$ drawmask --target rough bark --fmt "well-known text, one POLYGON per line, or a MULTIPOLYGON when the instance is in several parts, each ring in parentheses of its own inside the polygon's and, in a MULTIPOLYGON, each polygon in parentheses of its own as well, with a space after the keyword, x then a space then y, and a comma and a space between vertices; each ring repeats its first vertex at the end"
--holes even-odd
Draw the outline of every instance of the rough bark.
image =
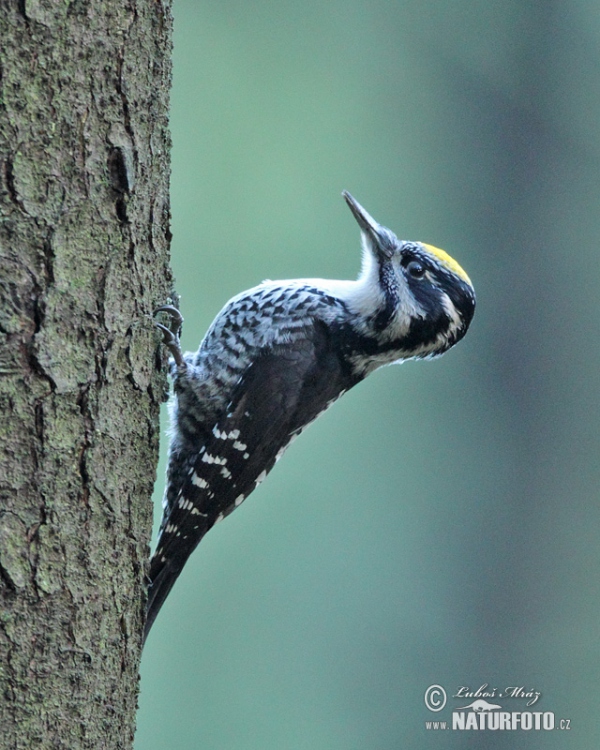
POLYGON ((157 461, 159 404, 165 391, 151 311, 172 294, 168 263, 169 227, 169 140, 167 114, 170 79, 171 21, 169 0, 0 0, 0 409, 0 748, 130 748, 133 739, 142 628, 145 571, 151 527, 151 495, 157 461))

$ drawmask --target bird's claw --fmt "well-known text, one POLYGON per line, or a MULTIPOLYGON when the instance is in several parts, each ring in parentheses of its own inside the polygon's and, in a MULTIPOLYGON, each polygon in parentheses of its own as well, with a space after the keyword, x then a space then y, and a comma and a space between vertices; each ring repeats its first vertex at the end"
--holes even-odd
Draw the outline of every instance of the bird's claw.
POLYGON ((183 317, 178 309, 172 305, 164 305, 154 309, 154 317, 159 313, 166 313, 170 320, 170 324, 168 327, 174 335, 178 336, 180 333, 183 321, 183 317))
POLYGON ((179 334, 183 320, 182 316, 178 309, 171 305, 158 306, 153 314, 164 313, 169 317, 170 325, 166 326, 154 320, 155 326, 162 332, 162 341, 169 351, 178 367, 185 367, 185 362, 179 341, 179 334))

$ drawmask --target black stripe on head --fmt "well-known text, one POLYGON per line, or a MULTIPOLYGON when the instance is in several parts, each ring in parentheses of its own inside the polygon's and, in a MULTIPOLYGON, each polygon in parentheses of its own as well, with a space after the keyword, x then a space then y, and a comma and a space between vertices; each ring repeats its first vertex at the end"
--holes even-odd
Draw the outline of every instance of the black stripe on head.
MULTIPOLYGON (((443 312, 436 317, 430 316, 423 318, 416 318, 412 319, 407 333, 402 339, 400 343, 402 349, 408 353, 415 351, 424 347, 429 347, 437 339, 439 335, 449 330, 451 319, 446 313, 443 312)), ((440 354, 448 349, 452 344, 445 344, 438 349, 427 352, 416 356, 429 356, 432 354, 440 354)), ((454 338, 451 343, 455 343, 456 339, 454 338)))
POLYGON ((379 267, 379 283, 384 295, 385 301, 385 305, 374 317, 372 322, 374 330, 379 332, 385 329, 391 321, 398 307, 399 301, 396 273, 390 262, 380 262, 379 267))
POLYGON ((350 358, 356 355, 373 357, 390 352, 398 352, 398 358, 409 358, 413 356, 429 356, 443 353, 465 333, 463 332, 453 338, 448 345, 444 344, 434 351, 428 351, 418 355, 411 354, 412 352, 432 344, 440 334, 449 329, 450 319, 445 313, 435 319, 431 318, 417 318, 413 319, 406 334, 400 339, 382 341, 376 337, 363 334, 347 324, 341 326, 337 329, 344 358, 350 358))
POLYGON ((472 320, 474 313, 476 304, 476 300, 473 288, 465 282, 449 274, 451 282, 444 286, 443 288, 456 308, 463 322, 462 335, 458 338, 462 338, 466 332, 472 320))
POLYGON ((466 333, 474 313, 475 301, 471 288, 459 281, 453 275, 451 284, 439 284, 434 287, 430 285, 424 286, 420 290, 412 289, 416 299, 426 311, 426 318, 415 318, 411 321, 408 332, 402 341, 402 347, 408 351, 430 346, 440 334, 447 334, 444 340, 440 342, 435 350, 418 356, 426 356, 442 354, 463 338, 466 333), (446 311, 443 304, 443 293, 448 296, 449 300, 453 304, 460 319, 460 325, 451 332, 454 322, 452 318, 446 311))

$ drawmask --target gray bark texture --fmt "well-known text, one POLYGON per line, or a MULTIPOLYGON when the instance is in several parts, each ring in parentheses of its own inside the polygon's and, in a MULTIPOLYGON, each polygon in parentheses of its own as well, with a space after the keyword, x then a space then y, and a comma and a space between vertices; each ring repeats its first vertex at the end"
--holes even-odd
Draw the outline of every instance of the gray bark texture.
POLYGON ((47 748, 131 748, 133 740, 151 518, 151 497, 158 451, 158 414, 165 387, 152 311, 173 296, 169 269, 169 153, 168 110, 172 24, 169 0, 0 0, 0 750, 47 748))

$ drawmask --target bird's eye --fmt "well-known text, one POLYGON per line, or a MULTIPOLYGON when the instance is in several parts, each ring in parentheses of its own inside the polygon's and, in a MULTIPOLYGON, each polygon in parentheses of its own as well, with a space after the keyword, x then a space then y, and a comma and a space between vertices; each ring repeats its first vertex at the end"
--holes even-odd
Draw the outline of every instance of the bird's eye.
POLYGON ((425 267, 419 261, 413 260, 408 263, 406 267, 407 272, 412 278, 419 279, 423 277, 425 273, 425 267))

